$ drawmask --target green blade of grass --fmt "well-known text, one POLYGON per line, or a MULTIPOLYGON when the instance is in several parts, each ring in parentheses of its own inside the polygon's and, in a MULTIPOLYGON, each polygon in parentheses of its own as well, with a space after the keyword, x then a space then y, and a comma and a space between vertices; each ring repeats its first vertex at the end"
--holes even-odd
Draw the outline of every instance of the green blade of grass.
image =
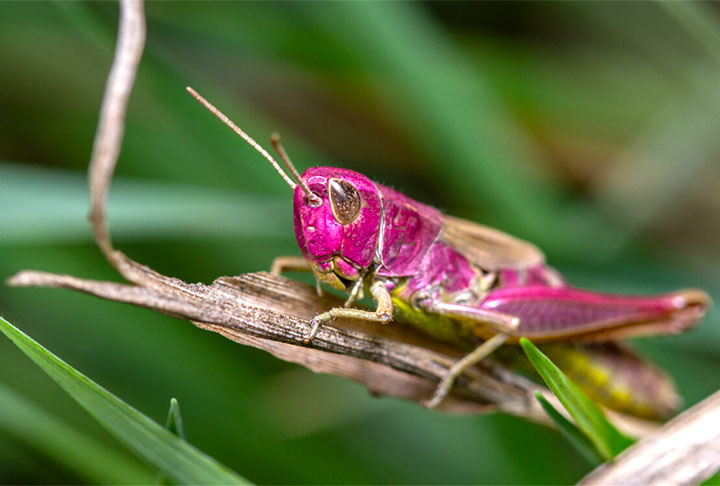
POLYGON ((716 474, 714 475, 703 482, 700 484, 703 486, 716 486, 720 485, 720 474, 716 474))
POLYGON ((176 398, 172 398, 170 402, 170 406, 166 423, 166 429, 170 431, 174 435, 183 439, 183 440, 187 440, 184 430, 182 419, 180 412, 179 403, 176 398))
MULTIPOLYGON (((185 434, 181 415, 180 414, 179 403, 176 398, 171 398, 166 423, 166 429, 176 436, 186 441, 187 441, 185 434)), ((168 485, 173 484, 164 473, 158 473, 157 483, 160 485, 168 485)))
POLYGON ((520 343, 529 360, 547 385, 553 392, 576 422, 579 428, 593 444, 598 452, 604 459, 608 460, 614 457, 627 447, 633 444, 633 440, 619 432, 605 417, 598 407, 593 404, 561 370, 526 338, 521 338, 520 343))
MULTIPOLYGON (((273 197, 245 195, 193 185, 119 178, 114 181, 109 201, 109 217, 113 236, 119 241, 177 237, 192 238, 285 237, 290 219, 290 200, 273 197)), ((31 167, 0 161, 0 228, 10 229, 0 232, 0 245, 77 242, 89 242, 93 234, 86 220, 87 208, 87 179, 83 173, 31 167)))
POLYGON ((153 481, 153 475, 147 467, 115 451, 94 439, 76 430, 4 385, 0 383, 0 428, 10 433, 23 442, 44 453, 54 461, 88 482, 96 484, 147 484, 153 481))
POLYGON ((176 482, 183 484, 249 484, 246 480, 154 422, 70 366, 0 316, 0 330, 110 432, 139 456, 176 482))
POLYGON ((598 453, 594 445, 582 431, 574 424, 568 420, 559 412, 555 408, 542 394, 540 391, 535 391, 536 398, 546 413, 553 421, 561 432, 583 457, 585 457, 594 467, 604 462, 602 457, 598 453))

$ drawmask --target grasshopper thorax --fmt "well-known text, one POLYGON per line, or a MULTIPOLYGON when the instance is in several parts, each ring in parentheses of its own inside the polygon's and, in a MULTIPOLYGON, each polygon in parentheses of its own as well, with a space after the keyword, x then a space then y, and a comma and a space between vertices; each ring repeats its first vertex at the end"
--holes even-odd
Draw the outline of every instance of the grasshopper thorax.
POLYGON ((302 180, 316 198, 311 198, 299 184, 294 191, 294 215, 295 233, 300 250, 319 280, 341 290, 347 289, 351 281, 356 281, 372 264, 378 243, 382 215, 380 195, 376 186, 370 179, 354 171, 329 167, 315 167, 306 170, 302 176, 302 180))

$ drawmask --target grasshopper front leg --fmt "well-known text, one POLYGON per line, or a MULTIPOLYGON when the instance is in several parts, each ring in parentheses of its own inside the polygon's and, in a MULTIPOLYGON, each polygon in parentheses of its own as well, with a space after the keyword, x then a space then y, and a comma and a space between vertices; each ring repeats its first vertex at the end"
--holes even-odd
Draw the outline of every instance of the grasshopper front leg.
POLYGON ((393 312, 393 305, 391 296, 387 288, 384 283, 380 281, 376 281, 371 285, 370 290, 372 297, 377 302, 377 307, 375 311, 367 311, 359 309, 345 308, 333 308, 326 312, 318 315, 313 318, 311 323, 312 327, 308 337, 304 339, 306 344, 312 341, 318 331, 321 324, 328 322, 335 318, 345 318, 365 320, 383 323, 387 323, 392 320, 393 312))

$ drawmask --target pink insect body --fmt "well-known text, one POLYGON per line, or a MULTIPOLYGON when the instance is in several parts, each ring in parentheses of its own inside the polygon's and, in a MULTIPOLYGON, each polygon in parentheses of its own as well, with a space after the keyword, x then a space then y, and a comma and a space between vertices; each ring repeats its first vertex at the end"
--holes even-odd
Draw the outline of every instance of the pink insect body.
POLYGON ((565 339, 603 341, 648 334, 677 333, 696 323, 703 314, 708 303, 706 293, 696 290, 687 290, 656 296, 634 297, 604 294, 572 288, 552 269, 546 266, 542 254, 534 246, 480 225, 443 216, 438 210, 417 202, 394 190, 373 182, 358 172, 330 167, 315 167, 307 170, 302 177, 311 191, 320 198, 320 203, 309 203, 307 195, 300 186, 296 187, 294 197, 295 230, 299 247, 318 279, 343 291, 360 278, 381 282, 396 300, 401 299, 423 311, 472 321, 476 336, 486 338, 494 334, 492 325, 482 326, 484 319, 507 325, 511 341, 523 335, 539 342, 565 339), (339 213, 339 200, 350 208, 343 218, 339 213), (466 241, 461 245, 452 244, 464 237, 466 241))
MULTIPOLYGON (((187 90, 269 160, 293 190, 295 236, 305 261, 298 261, 296 257, 279 257, 273 264, 273 270, 309 268, 320 282, 350 293, 345 307, 330 309, 314 318, 307 342, 312 340, 323 324, 337 317, 389 323, 395 315, 434 337, 476 349, 450 369, 427 406, 436 406, 449 391, 456 377, 504 343, 513 342, 524 336, 537 342, 584 343, 608 343, 587 351, 582 358, 567 358, 573 353, 555 353, 556 359, 572 361, 571 367, 591 356, 597 356, 605 371, 621 380, 626 375, 627 388, 633 389, 632 378, 642 375, 646 384, 655 381, 654 386, 644 386, 644 408, 653 408, 653 402, 665 402, 654 409, 671 409, 676 402, 667 378, 653 367, 643 366, 641 360, 613 342, 627 337, 678 333, 698 323, 711 301, 705 292, 691 289, 655 296, 611 295, 573 288, 554 270, 546 265, 543 253, 533 245, 489 227, 446 215, 351 170, 329 167, 313 167, 300 176, 274 135, 272 142, 292 179, 264 149, 191 88, 187 90), (374 311, 349 307, 365 285, 378 306, 374 311)), ((617 389, 606 394, 621 396, 617 389)))

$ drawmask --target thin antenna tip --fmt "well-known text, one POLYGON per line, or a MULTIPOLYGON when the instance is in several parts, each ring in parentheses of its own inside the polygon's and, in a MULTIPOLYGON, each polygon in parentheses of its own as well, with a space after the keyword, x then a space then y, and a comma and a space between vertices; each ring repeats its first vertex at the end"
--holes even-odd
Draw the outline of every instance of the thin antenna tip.
POLYGON ((269 161, 289 186, 294 190, 297 185, 282 169, 272 156, 247 134, 235 124, 225 115, 208 101, 200 95, 190 86, 186 86, 186 90, 199 102, 223 122, 227 126, 242 138, 264 157, 269 161))
POLYGON ((280 141, 280 137, 279 133, 275 132, 273 132, 270 137, 270 140, 272 144, 276 143, 280 141))

